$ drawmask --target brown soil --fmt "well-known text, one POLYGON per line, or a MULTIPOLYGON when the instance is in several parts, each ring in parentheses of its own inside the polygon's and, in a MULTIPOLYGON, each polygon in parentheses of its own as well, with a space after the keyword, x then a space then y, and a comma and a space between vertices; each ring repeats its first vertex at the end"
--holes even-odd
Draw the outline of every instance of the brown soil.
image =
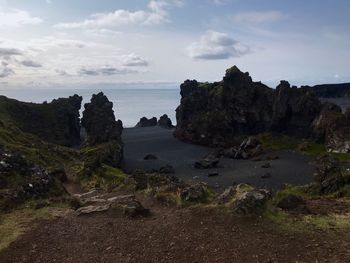
POLYGON ((50 221, 43 221, 35 228, 21 237, 0 254, 0 262, 138 262, 350 262, 350 237, 347 233, 335 231, 312 231, 304 233, 288 233, 261 219, 252 219, 240 218, 215 209, 206 208, 178 209, 161 205, 148 199, 140 198, 144 206, 151 209, 152 213, 149 217, 132 219, 118 213, 108 212, 79 217, 72 214, 68 216, 50 221))
POLYGON ((308 200, 307 203, 307 207, 311 214, 321 215, 336 214, 345 214, 350 213, 350 204, 348 201, 344 201, 335 199, 316 199, 314 200, 308 200))

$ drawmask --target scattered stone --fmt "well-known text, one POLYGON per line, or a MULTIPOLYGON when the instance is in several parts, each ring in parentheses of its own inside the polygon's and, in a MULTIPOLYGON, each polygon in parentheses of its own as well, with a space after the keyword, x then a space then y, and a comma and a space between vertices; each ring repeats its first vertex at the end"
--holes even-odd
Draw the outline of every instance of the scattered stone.
POLYGON ((285 210, 294 210, 300 206, 305 205, 305 200, 301 197, 294 194, 289 194, 283 198, 277 203, 277 207, 278 207, 285 210))
POLYGON ((157 160, 158 159, 157 156, 156 156, 152 154, 149 154, 145 156, 144 159, 145 160, 157 160))
POLYGON ((128 203, 124 208, 124 214, 131 217, 142 216, 148 215, 150 213, 149 209, 144 208, 140 202, 136 200, 132 200, 134 201, 128 202, 128 203))
POLYGON ((260 177, 263 179, 267 179, 272 177, 273 176, 269 173, 266 173, 260 177))
POLYGON ((188 186, 181 190, 180 195, 181 199, 186 201, 193 202, 197 202, 203 200, 206 196, 206 185, 202 183, 195 183, 195 184, 188 186))
POLYGON ((195 161, 194 167, 197 169, 207 169, 216 168, 220 160, 217 158, 209 157, 209 156, 207 157, 196 162, 195 161))
POLYGON ((217 197, 217 200, 218 204, 224 204, 228 202, 233 198, 236 193, 236 187, 232 186, 229 187, 221 194, 217 197))
POLYGON ((175 173, 175 171, 174 167, 168 164, 168 165, 165 166, 160 168, 159 171, 160 173, 165 174, 171 174, 175 173))
POLYGON ((261 168, 266 168, 264 169, 271 168, 271 164, 270 163, 266 163, 262 165, 261 164, 261 168))
POLYGON ((106 204, 106 205, 95 206, 93 205, 82 207, 76 210, 76 212, 78 216, 83 215, 99 212, 103 212, 109 210, 110 206, 110 204, 106 204))
POLYGON ((269 155, 271 156, 267 156, 266 159, 267 161, 278 160, 279 158, 279 156, 275 155, 269 155))
POLYGON ((213 173, 209 173, 208 172, 207 177, 214 177, 219 176, 219 173, 217 172, 211 172, 213 173))

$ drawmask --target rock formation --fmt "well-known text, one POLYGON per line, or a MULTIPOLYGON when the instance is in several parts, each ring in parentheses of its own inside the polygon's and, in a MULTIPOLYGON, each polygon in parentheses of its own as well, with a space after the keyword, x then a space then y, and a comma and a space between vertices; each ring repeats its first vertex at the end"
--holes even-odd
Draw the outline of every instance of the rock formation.
POLYGON ((149 119, 145 117, 142 117, 135 127, 152 127, 157 125, 157 118, 155 117, 149 119))
POLYGON ((80 144, 80 127, 79 112, 81 105, 82 97, 75 95, 68 98, 62 98, 56 99, 49 103, 38 104, 22 102, 2 96, 0 96, 0 113, 3 123, 16 126, 24 132, 31 133, 46 141, 53 143, 71 147, 72 146, 76 146, 80 144))
POLYGON ((168 115, 165 114, 161 116, 158 121, 157 125, 160 127, 167 129, 172 129, 174 126, 173 127, 171 119, 168 116, 168 115))
POLYGON ((102 151, 93 154, 89 157, 93 157, 93 161, 90 160, 92 167, 101 163, 111 164, 109 165, 115 166, 119 165, 123 156, 123 146, 121 136, 123 128, 121 120, 116 121, 114 116, 113 105, 104 94, 101 92, 96 95, 93 95, 90 102, 84 105, 85 109, 83 113, 83 117, 81 123, 86 133, 86 139, 85 146, 99 146, 94 149, 98 148, 102 151))
MULTIPOLYGON (((304 88, 291 87, 287 81, 282 81, 275 90, 270 88, 259 82, 253 82, 248 73, 243 73, 235 66, 227 70, 222 81, 213 83, 200 83, 194 80, 186 80, 181 86, 181 103, 177 110, 177 126, 174 134, 178 139, 200 144, 226 146, 237 144, 237 138, 267 132, 275 132, 302 138, 314 138, 315 134, 319 133, 320 125, 315 122, 323 108, 322 104, 314 93, 304 88)), ((347 148, 347 142, 350 138, 347 126, 343 124, 331 125, 339 131, 329 140, 330 148, 345 152, 347 148), (340 142, 345 142, 345 145, 339 146, 340 142)), ((341 118, 346 118, 346 114, 341 118)))
POLYGON ((328 151, 344 153, 350 153, 350 127, 349 108, 345 114, 343 114, 341 108, 335 104, 329 103, 325 103, 319 116, 314 120, 313 125, 315 133, 320 141, 324 141, 326 147, 328 151))
POLYGON ((319 97, 324 98, 336 98, 343 97, 350 98, 350 83, 343 83, 341 84, 329 84, 317 85, 312 87, 306 86, 302 86, 303 89, 311 90, 313 92, 319 97))
POLYGON ((82 126, 85 130, 87 135, 87 140, 90 145, 94 145, 111 141, 112 140, 120 141, 123 128, 120 120, 116 121, 115 118, 113 108, 113 103, 109 101, 107 97, 101 92, 96 95, 94 94, 91 99, 90 103, 86 103, 84 106, 85 109, 83 113, 83 117, 81 122, 82 126))

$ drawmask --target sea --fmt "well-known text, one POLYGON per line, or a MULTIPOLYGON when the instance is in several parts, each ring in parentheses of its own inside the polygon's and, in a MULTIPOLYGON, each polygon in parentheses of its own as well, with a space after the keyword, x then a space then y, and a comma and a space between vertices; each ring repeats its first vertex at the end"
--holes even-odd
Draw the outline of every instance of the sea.
POLYGON ((173 124, 176 124, 175 111, 180 103, 180 88, 175 86, 172 88, 168 87, 164 89, 159 88, 155 89, 146 88, 119 88, 115 89, 111 88, 105 89, 6 89, 0 90, 0 95, 2 95, 22 101, 37 103, 41 103, 45 101, 49 102, 56 98, 65 97, 77 94, 83 97, 83 104, 88 102, 92 95, 102 91, 114 105, 114 111, 116 118, 122 120, 124 128, 134 127, 142 116, 148 118, 155 117, 159 118, 161 115, 166 114, 171 118, 173 124))

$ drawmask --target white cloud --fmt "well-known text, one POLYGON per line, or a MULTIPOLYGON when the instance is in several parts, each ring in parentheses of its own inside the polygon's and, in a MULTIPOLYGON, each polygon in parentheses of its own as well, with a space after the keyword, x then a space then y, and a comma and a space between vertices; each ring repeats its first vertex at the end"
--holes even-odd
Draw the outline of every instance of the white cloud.
POLYGON ((214 31, 209 31, 201 37, 199 41, 191 44, 187 49, 189 56, 194 59, 213 60, 227 59, 233 57, 239 57, 245 54, 249 53, 250 49, 246 46, 235 40, 228 35, 227 34, 214 31))
POLYGON ((42 23, 43 21, 41 18, 30 15, 27 11, 16 9, 0 9, 0 18, 1 16, 0 22, 0 26, 7 27, 17 27, 25 25, 36 25, 42 23))
POLYGON ((24 60, 20 63, 24 66, 28 67, 39 68, 43 66, 39 63, 32 60, 24 60))
POLYGON ((6 66, 1 65, 0 68, 0 78, 5 78, 15 74, 14 70, 13 70, 10 68, 9 68, 6 66))
POLYGON ((120 75, 133 73, 137 73, 139 71, 134 70, 124 67, 115 67, 107 65, 102 67, 88 68, 84 68, 86 67, 81 68, 78 72, 79 75, 94 76, 103 76, 120 75))
POLYGON ((285 18, 286 17, 282 12, 278 11, 250 11, 252 12, 248 12, 240 13, 234 16, 234 20, 242 24, 251 25, 257 25, 271 23, 279 21, 285 18))
MULTIPOLYGON (((169 21, 167 7, 169 6, 169 2, 158 0, 153 0, 149 2, 148 7, 149 10, 142 10, 132 11, 121 9, 108 13, 99 13, 91 15, 90 18, 78 22, 60 23, 55 25, 55 27, 60 28, 110 28, 122 26, 127 25, 145 25, 147 26, 158 25, 169 21)), ((180 2, 175 0, 174 4, 178 6, 180 2)))
POLYGON ((143 66, 148 66, 149 64, 147 60, 133 53, 131 53, 131 54, 123 56, 122 59, 123 63, 122 63, 123 65, 128 67, 143 66))

